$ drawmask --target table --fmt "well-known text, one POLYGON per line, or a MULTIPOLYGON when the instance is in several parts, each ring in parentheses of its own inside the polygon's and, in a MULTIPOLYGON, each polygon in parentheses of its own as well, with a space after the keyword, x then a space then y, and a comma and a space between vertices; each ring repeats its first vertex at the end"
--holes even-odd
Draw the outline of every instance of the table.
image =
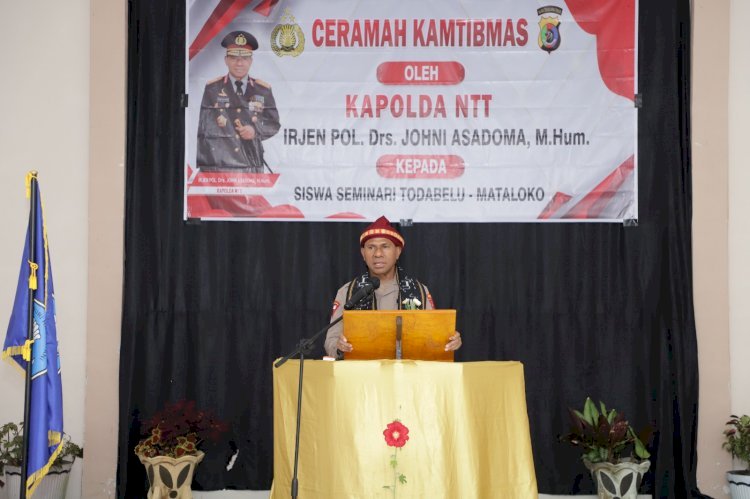
MULTIPOLYGON (((299 499, 418 498, 537 498, 537 490, 525 398, 523 367, 520 362, 483 362, 461 363, 386 360, 374 361, 309 361, 305 361, 299 466, 299 499), (408 429, 408 441, 400 448, 387 445, 383 431, 396 419, 408 429), (405 483, 399 483, 398 475, 405 476, 405 483)), ((293 467, 299 361, 290 361, 274 371, 274 482, 271 493, 273 499, 289 498, 293 467)))

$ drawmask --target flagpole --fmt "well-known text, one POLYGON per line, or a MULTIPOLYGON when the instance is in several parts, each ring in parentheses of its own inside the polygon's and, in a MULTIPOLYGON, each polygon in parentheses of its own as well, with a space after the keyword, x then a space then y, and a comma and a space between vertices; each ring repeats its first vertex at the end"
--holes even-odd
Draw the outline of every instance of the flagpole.
MULTIPOLYGON (((25 390, 23 440, 21 482, 20 499, 26 499, 27 495, 28 464, 29 448, 29 438, 31 390, 32 356, 29 359, 26 363, 25 376, 25 390)), ((29 256, 32 261, 35 257, 36 239, 37 172, 32 170, 30 177, 30 206, 28 244, 29 242, 29 256)), ((27 339, 30 343, 34 337, 33 328, 34 291, 29 284, 28 295, 27 328, 27 339)), ((29 267, 31 270, 31 264, 37 264, 37 262, 29 261, 29 267)), ((31 350, 32 344, 28 343, 31 350)))

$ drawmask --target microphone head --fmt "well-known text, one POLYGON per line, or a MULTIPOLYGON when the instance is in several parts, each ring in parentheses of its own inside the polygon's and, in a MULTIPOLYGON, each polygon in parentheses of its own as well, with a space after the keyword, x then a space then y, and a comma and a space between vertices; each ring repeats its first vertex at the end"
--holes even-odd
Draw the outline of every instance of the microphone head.
POLYGON ((378 289, 380 285, 380 279, 376 277, 370 277, 369 279, 372 284, 373 288, 374 289, 378 289))

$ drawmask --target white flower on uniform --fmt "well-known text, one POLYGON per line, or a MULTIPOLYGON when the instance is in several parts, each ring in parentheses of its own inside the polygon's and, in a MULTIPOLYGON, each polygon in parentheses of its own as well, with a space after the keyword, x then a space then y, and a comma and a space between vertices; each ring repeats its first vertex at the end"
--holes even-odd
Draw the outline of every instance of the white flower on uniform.
POLYGON ((407 298, 402 301, 402 303, 404 306, 403 308, 407 310, 414 310, 420 308, 422 304, 421 301, 415 298, 409 299, 411 298, 407 298))

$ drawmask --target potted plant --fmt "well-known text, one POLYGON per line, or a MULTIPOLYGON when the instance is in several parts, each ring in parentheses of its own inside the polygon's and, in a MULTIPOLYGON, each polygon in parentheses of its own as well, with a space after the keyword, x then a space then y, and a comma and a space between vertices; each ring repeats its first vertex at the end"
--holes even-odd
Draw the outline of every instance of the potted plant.
POLYGON ((650 467, 649 454, 643 442, 647 440, 646 432, 639 437, 622 414, 613 409, 608 410, 604 403, 600 401, 598 407, 591 399, 587 397, 582 412, 570 409, 571 432, 560 439, 582 448, 583 452, 582 460, 591 473, 596 484, 598 497, 602 499, 611 499, 617 497, 624 499, 635 499, 643 475, 650 467), (633 459, 633 452, 637 458, 633 459))
MULTIPOLYGON (((6 490, 8 499, 20 497, 21 471, 21 458, 23 443, 23 422, 18 424, 10 422, 0 427, 0 471, 3 475, 0 485, 6 490)), ((47 474, 42 480, 34 493, 34 498, 65 498, 69 474, 75 459, 83 457, 83 449, 75 443, 66 435, 63 440, 61 452, 57 456, 47 474)))
POLYGON ((168 404, 145 423, 144 438, 139 441, 134 450, 139 459, 146 469, 150 485, 148 497, 192 498, 191 486, 195 468, 205 455, 200 449, 201 445, 206 439, 215 440, 227 429, 226 425, 218 420, 209 412, 196 409, 195 401, 182 401, 168 404))
POLYGON ((731 415, 729 421, 725 424, 729 427, 724 430, 725 441, 722 446, 726 450, 735 458, 744 463, 746 469, 738 470, 734 470, 727 472, 727 477, 730 487, 731 497, 734 499, 746 499, 750 498, 750 416, 746 415, 739 416, 731 415))

